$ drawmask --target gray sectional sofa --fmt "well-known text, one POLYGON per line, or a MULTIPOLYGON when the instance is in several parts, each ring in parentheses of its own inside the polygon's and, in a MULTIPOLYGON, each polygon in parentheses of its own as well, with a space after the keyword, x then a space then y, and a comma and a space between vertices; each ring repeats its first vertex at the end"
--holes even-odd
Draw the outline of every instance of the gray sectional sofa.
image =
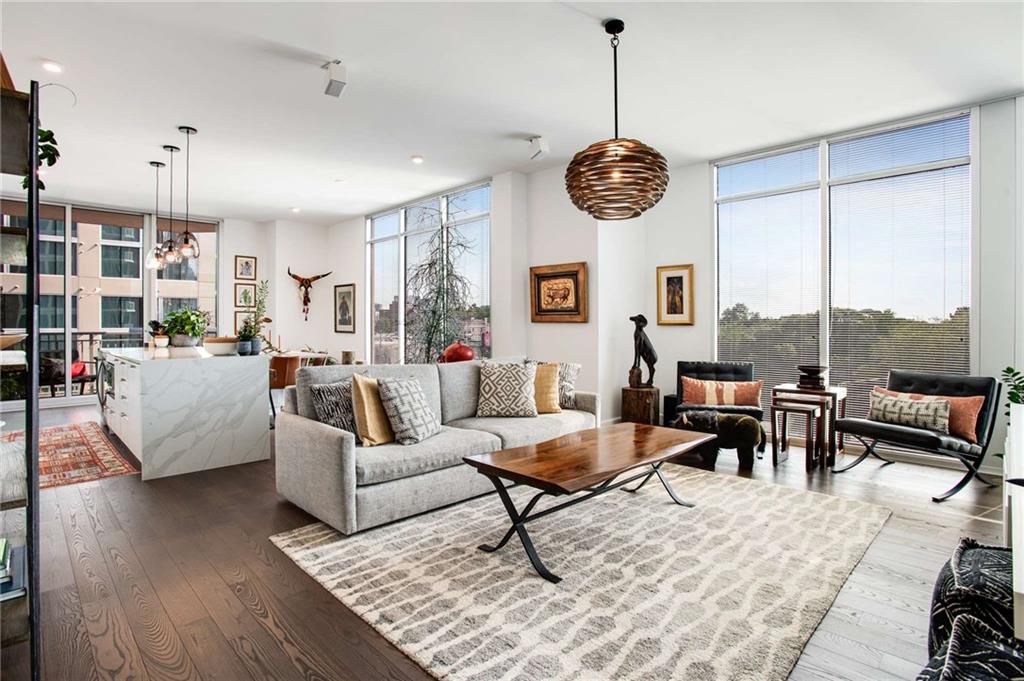
POLYGON ((286 389, 284 404, 275 424, 275 461, 277 490, 282 496, 346 535, 493 491, 493 486, 486 478, 461 460, 464 456, 539 442, 597 425, 600 405, 597 394, 576 391, 576 409, 529 418, 476 418, 481 364, 475 361, 452 364, 420 365, 325 366, 301 368, 296 375, 296 385, 286 389), (442 432, 417 444, 405 446, 396 443, 364 448, 353 434, 316 421, 310 385, 337 382, 357 372, 375 378, 414 378, 420 381, 429 403, 441 419, 442 432))

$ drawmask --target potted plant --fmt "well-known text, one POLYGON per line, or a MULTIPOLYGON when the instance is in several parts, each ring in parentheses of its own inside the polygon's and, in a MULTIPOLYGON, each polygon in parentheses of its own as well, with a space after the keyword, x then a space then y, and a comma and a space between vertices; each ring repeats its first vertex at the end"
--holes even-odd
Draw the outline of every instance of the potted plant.
POLYGON ((165 325, 161 322, 157 320, 150 320, 148 325, 155 347, 160 348, 168 347, 169 342, 169 338, 167 334, 165 325))
POLYGON ((171 338, 171 345, 175 347, 193 347, 197 345, 209 325, 209 312, 183 308, 167 314, 164 321, 167 333, 171 338))
POLYGON ((239 328, 237 336, 238 342, 238 347, 237 351, 239 355, 249 355, 254 354, 252 350, 252 342, 256 337, 256 333, 254 329, 254 325, 250 316, 243 321, 243 325, 239 328))
POLYGON ((1021 453, 1024 448, 1024 373, 1012 367, 1008 367, 1003 370, 1001 378, 1007 390, 1007 410, 1004 414, 1009 418, 1007 434, 1007 453, 1013 451, 1019 459, 1024 460, 1021 453))
POLYGON ((251 354, 255 355, 261 352, 263 340, 262 334, 263 324, 273 321, 266 316, 267 308, 267 302, 269 295, 269 280, 262 280, 257 287, 253 308, 253 311, 248 320, 252 322, 252 328, 253 336, 251 340, 251 354))

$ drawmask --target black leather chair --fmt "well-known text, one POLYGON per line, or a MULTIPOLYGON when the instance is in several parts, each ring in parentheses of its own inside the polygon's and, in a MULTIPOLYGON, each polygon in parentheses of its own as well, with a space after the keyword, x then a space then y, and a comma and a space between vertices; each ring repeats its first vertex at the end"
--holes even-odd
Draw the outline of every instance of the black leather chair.
POLYGON ((888 389, 900 392, 957 397, 984 396, 985 400, 976 425, 976 444, 952 435, 908 426, 872 421, 865 418, 841 418, 836 420, 836 431, 853 437, 865 447, 865 451, 852 463, 842 468, 833 469, 833 473, 842 473, 859 464, 870 455, 884 461, 883 466, 895 462, 878 454, 874 448, 879 444, 891 444, 903 448, 956 458, 967 468, 967 472, 957 484, 943 494, 933 497, 933 501, 941 502, 961 491, 974 477, 990 487, 995 485, 983 477, 978 471, 987 451, 997 416, 1001 386, 995 378, 894 370, 890 370, 887 382, 888 389))
MULTIPOLYGON (((715 411, 721 413, 750 415, 762 423, 764 418, 764 410, 760 407, 731 405, 715 405, 682 403, 682 377, 687 377, 702 380, 727 381, 754 381, 754 363, 748 362, 678 361, 677 366, 676 388, 680 393, 663 396, 663 421, 665 426, 670 426, 682 411, 715 411)), ((762 425, 761 443, 758 447, 758 451, 765 452, 765 433, 762 425)))

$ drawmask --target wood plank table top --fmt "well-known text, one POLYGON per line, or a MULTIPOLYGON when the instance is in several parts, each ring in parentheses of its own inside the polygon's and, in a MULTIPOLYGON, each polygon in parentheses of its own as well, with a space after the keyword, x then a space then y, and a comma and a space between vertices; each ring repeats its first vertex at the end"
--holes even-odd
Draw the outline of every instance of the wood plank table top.
POLYGON ((464 457, 464 461, 484 474, 514 481, 556 494, 572 494, 600 484, 634 468, 658 463, 692 450, 717 437, 712 434, 634 423, 625 422, 617 424, 579 431, 541 443, 464 457))

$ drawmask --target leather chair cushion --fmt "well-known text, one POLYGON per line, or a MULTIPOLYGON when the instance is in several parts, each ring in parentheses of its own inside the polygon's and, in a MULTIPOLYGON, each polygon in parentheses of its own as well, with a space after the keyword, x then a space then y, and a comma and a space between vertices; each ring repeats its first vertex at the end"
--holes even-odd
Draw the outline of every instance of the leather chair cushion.
POLYGON ((866 439, 877 439, 885 442, 936 451, 937 453, 954 452, 970 458, 979 457, 983 451, 982 447, 953 436, 938 433, 928 430, 858 418, 841 418, 836 420, 835 425, 837 432, 860 436, 866 439))
POLYGON ((764 414, 764 410, 760 407, 737 405, 714 405, 692 404, 679 404, 676 410, 676 414, 686 411, 703 411, 707 410, 725 414, 739 414, 752 416, 759 421, 763 420, 764 414))

